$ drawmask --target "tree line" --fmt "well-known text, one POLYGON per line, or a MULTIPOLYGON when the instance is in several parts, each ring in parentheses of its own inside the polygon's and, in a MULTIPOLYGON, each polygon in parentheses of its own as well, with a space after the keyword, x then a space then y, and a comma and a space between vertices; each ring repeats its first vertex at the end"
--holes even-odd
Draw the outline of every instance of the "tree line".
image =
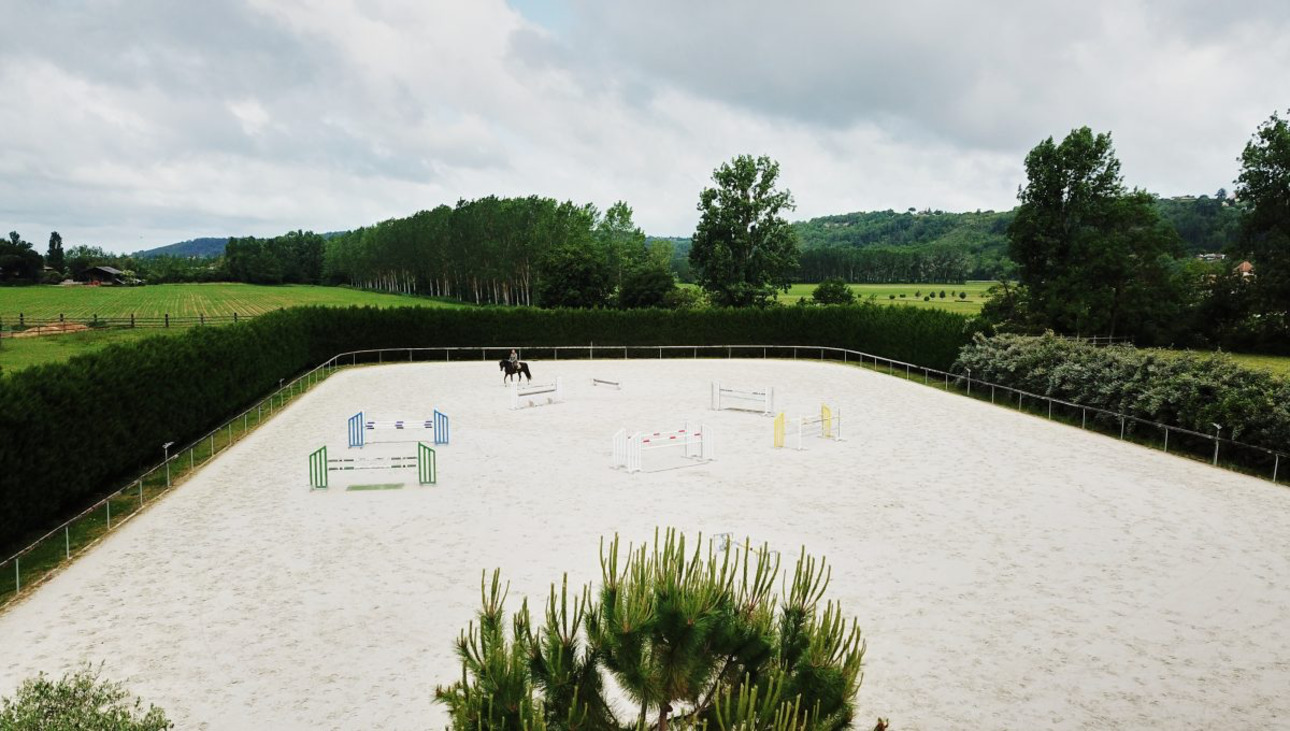
MULTIPOLYGON (((1189 256, 1176 227, 1163 217, 1154 197, 1140 189, 1126 187, 1109 133, 1095 133, 1087 127, 1075 129, 1058 143, 1051 137, 1038 144, 1026 157, 1027 184, 1018 193, 1021 204, 1008 228, 1008 254, 1017 264, 1018 286, 1001 285, 982 313, 987 320, 1002 330, 1037 333, 1047 329, 1066 334, 1128 336, 1140 344, 1181 345, 1290 353, 1290 122, 1274 114, 1259 127, 1243 151, 1235 191, 1239 226, 1224 261, 1201 262, 1189 256)), ((1225 220, 1234 215, 1220 212, 1231 205, 1224 190, 1221 201, 1207 203, 1210 213, 1225 220)))
POLYGON ((620 201, 602 213, 591 205, 540 197, 502 198, 491 196, 389 220, 343 234, 326 241, 324 276, 327 282, 393 292, 454 298, 479 304, 587 307, 667 305, 674 297, 675 283, 670 273, 671 248, 663 241, 647 245, 645 234, 633 223, 631 207, 620 201))

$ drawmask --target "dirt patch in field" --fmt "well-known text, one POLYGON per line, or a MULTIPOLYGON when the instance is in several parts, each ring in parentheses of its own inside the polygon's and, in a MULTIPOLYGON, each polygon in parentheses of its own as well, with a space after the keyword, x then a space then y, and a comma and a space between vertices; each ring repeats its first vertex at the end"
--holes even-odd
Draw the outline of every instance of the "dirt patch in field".
POLYGON ((79 323, 58 323, 32 327, 22 331, 10 333, 6 335, 8 337, 19 338, 61 334, 84 331, 90 329, 89 326, 79 323))

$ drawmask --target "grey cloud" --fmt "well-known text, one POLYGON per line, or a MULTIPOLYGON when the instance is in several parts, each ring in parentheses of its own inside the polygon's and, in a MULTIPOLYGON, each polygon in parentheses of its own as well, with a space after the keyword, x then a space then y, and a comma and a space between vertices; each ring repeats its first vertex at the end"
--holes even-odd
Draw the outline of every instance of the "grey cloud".
POLYGON ((1210 2, 1138 2, 1043 3, 1003 1, 969 3, 916 1, 888 4, 845 2, 786 3, 670 0, 648 3, 604 3, 576 0, 580 21, 572 37, 601 66, 673 86, 751 111, 833 129, 872 123, 902 136, 926 134, 967 145, 1004 151, 1087 122, 1120 106, 1152 102, 1125 94, 1122 83, 1144 72, 1134 54, 1167 54, 1171 43, 1184 48, 1233 44, 1232 34, 1257 29, 1290 33, 1290 3, 1265 0, 1237 7, 1210 2), (1150 48, 1136 48, 1139 39, 1120 36, 1141 17, 1154 37, 1150 48))
POLYGON ((251 92, 272 93, 316 82, 329 66, 326 49, 310 43, 242 3, 213 0, 209 2, 169 2, 165 0, 130 0, 126 2, 49 2, 17 0, 12 13, 6 13, 6 36, 22 40, 0 45, 0 58, 34 56, 50 60, 69 72, 97 82, 126 87, 155 86, 177 96, 220 96, 251 92))

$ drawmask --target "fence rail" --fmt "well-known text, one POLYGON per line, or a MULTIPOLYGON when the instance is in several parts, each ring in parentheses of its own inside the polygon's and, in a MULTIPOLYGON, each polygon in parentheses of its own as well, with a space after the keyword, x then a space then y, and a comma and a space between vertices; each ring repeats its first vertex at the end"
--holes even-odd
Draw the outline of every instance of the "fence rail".
POLYGON ((105 317, 94 314, 87 315, 81 314, 71 315, 61 314, 57 317, 29 317, 22 313, 15 316, 0 316, 0 337, 12 337, 24 334, 41 334, 105 328, 182 328, 198 326, 234 323, 257 316, 236 312, 229 315, 174 316, 169 314, 142 316, 135 314, 105 317))
MULTIPOLYGON (((844 348, 824 346, 742 345, 671 345, 637 346, 587 344, 516 348, 522 357, 548 357, 552 359, 773 358, 812 359, 850 363, 943 389, 995 404, 1002 399, 1024 413, 1089 429, 1154 448, 1158 441, 1165 452, 1191 454, 1219 467, 1221 449, 1228 456, 1223 465, 1279 483, 1281 460, 1290 458, 1290 453, 1221 437, 1221 429, 1211 434, 1084 405, 972 378, 970 371, 958 374, 844 348)), ((172 454, 167 447, 161 462, 0 563, 0 607, 32 586, 174 487, 175 479, 190 473, 235 443, 291 401, 342 368, 381 363, 479 361, 506 358, 513 346, 447 346, 370 349, 341 352, 278 388, 262 400, 172 454)))

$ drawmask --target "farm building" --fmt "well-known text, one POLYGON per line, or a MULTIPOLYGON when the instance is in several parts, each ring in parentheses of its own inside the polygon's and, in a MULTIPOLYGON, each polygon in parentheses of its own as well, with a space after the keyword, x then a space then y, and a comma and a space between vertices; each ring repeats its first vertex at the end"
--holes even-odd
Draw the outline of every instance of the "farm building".
POLYGON ((97 266, 87 269, 82 275, 89 284, 120 284, 124 283, 124 273, 120 270, 107 266, 97 266))

